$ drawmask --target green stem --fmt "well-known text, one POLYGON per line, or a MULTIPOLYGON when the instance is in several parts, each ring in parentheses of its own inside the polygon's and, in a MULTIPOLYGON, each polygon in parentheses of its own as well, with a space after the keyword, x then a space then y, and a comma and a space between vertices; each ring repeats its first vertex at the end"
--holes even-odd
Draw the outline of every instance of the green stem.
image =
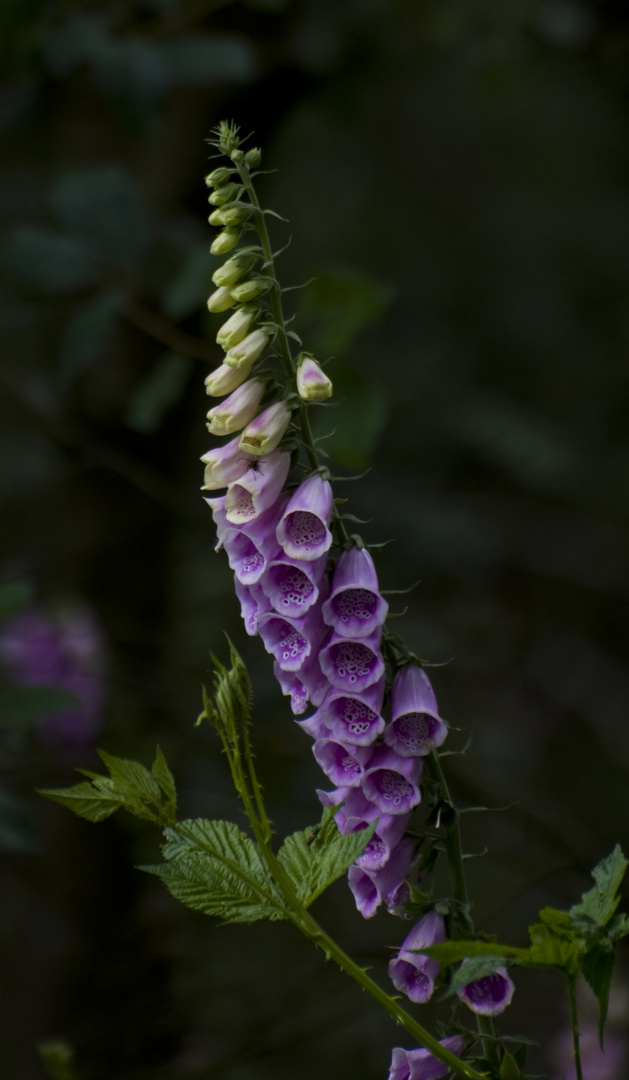
POLYGON ((576 978, 573 974, 568 977, 571 1019, 571 1023, 573 1039, 573 1047, 576 1075, 576 1080, 583 1080, 580 1050, 578 1014, 576 991, 576 978))

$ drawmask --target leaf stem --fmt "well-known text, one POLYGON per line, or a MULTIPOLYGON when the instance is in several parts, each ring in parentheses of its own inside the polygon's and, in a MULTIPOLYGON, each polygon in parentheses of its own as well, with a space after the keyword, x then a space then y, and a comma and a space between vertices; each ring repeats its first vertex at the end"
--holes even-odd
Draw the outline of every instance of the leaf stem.
POLYGON ((576 975, 568 975, 569 992, 571 1019, 571 1023, 573 1039, 573 1051, 575 1064, 576 1080, 583 1080, 583 1077, 580 1052, 579 1027, 576 991, 576 975))

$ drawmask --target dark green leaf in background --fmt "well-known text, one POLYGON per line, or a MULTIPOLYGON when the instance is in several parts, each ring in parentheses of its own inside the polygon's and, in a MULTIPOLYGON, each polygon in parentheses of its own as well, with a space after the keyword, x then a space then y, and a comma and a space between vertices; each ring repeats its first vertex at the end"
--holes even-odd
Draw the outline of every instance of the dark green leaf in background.
POLYGON ((175 85, 202 85, 225 81, 244 82, 254 77, 256 67, 254 50, 248 39, 234 34, 210 34, 197 33, 181 35, 160 43, 160 51, 168 79, 175 85))
POLYGON ((130 402, 126 414, 126 421, 129 427, 142 432, 151 432, 157 428, 166 413, 179 399, 184 389, 193 365, 191 359, 175 353, 168 353, 163 355, 147 379, 142 383, 130 402))
POLYGON ((108 342, 113 327, 123 302, 123 295, 117 291, 104 291, 74 312, 67 323, 60 343, 59 369, 62 382, 67 385, 91 366, 99 357, 108 342))
POLYGON ((59 176, 53 185, 50 198, 52 207, 60 223, 86 245, 94 255, 101 259, 115 263, 130 263, 141 257, 145 250, 149 237, 148 211, 139 190, 129 174, 122 168, 112 165, 67 172, 59 176))
POLYGON ((19 225, 12 229, 6 237, 0 250, 0 264, 4 273, 19 289, 50 295, 69 293, 89 287, 95 282, 97 275, 96 267, 86 243, 80 238, 68 235, 48 227, 25 225, 19 225))

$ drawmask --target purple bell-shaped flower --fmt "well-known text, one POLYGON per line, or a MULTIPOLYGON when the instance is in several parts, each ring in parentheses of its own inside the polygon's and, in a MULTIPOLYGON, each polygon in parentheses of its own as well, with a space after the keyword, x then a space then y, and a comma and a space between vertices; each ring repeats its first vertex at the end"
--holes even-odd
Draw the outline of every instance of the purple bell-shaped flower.
POLYGON ((394 678, 392 692, 392 720, 384 732, 384 741, 403 757, 424 756, 443 744, 447 734, 447 727, 438 714, 436 699, 429 680, 424 670, 415 664, 409 663, 399 669, 394 678))
POLYGON ((337 562, 334 572, 330 597, 322 607, 323 620, 340 636, 350 638, 362 638, 370 636, 382 626, 388 611, 388 604, 379 594, 377 577, 372 558, 365 548, 353 547, 342 552, 337 562))
POLYGON ((446 941, 444 918, 435 910, 431 910, 415 925, 404 941, 397 956, 389 963, 389 975, 397 989, 403 992, 415 1003, 424 1003, 430 999, 434 988, 434 982, 439 970, 439 962, 421 954, 411 951, 446 941))
POLYGON ((304 481, 291 497, 277 528, 277 539, 287 555, 295 559, 308 561, 318 559, 330 549, 332 537, 329 527, 332 508, 332 489, 330 483, 317 474, 304 481))

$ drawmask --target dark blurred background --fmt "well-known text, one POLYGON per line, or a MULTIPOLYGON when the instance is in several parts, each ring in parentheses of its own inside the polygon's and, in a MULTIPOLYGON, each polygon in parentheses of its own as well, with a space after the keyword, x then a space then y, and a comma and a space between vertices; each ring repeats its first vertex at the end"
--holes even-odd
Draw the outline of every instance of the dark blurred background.
MULTIPOLYGON (((278 265, 285 286, 314 282, 286 298, 306 347, 329 364, 338 403, 327 447, 340 476, 373 470, 361 483, 339 485, 372 542, 396 539, 377 556, 381 585, 396 590, 422 579, 411 597, 391 597, 398 631, 430 663, 442 713, 453 726, 450 749, 471 748, 446 760, 459 801, 511 809, 464 817, 466 850, 484 856, 469 863, 478 924, 518 943, 542 905, 569 906, 588 885, 588 869, 618 842, 629 848, 628 634, 629 410, 629 11, 615 0, 4 0, 0 8, 2 175, 0 181, 1 468, 0 563, 4 673, 0 686, 2 887, 0 891, 0 1074, 10 1080, 43 1080, 37 1044, 60 1037, 75 1046, 78 1080, 270 1080, 275 1077, 384 1079, 392 1045, 410 1042, 286 926, 222 927, 175 904, 156 880, 133 869, 160 854, 154 830, 118 816, 94 827, 34 795, 35 787, 71 785, 75 767, 98 768, 95 746, 149 763, 159 741, 177 778, 183 814, 242 818, 211 731, 193 728, 212 649, 224 656, 226 629, 250 665, 256 693, 256 742, 270 807, 280 832, 317 821, 321 775, 272 678, 269 657, 242 629, 226 559, 213 553, 212 520, 200 497, 201 456, 209 447, 203 377, 220 359, 213 339, 222 320, 205 309, 214 268, 205 184, 211 127, 232 117, 264 152, 263 202, 291 221, 272 223, 276 248, 293 241, 278 265), (83 708, 70 714, 63 689, 78 694, 83 708), (27 671, 33 656, 41 657, 46 677, 27 671)), ((499 1027, 537 1039, 532 1071, 554 1076, 552 1041, 566 1020, 559 981, 520 973, 516 998, 499 1027)), ((380 976, 407 928, 385 914, 363 924, 342 881, 318 904, 321 921, 380 976)), ((629 1026, 622 991, 613 1021, 621 1035, 629 1026)))

